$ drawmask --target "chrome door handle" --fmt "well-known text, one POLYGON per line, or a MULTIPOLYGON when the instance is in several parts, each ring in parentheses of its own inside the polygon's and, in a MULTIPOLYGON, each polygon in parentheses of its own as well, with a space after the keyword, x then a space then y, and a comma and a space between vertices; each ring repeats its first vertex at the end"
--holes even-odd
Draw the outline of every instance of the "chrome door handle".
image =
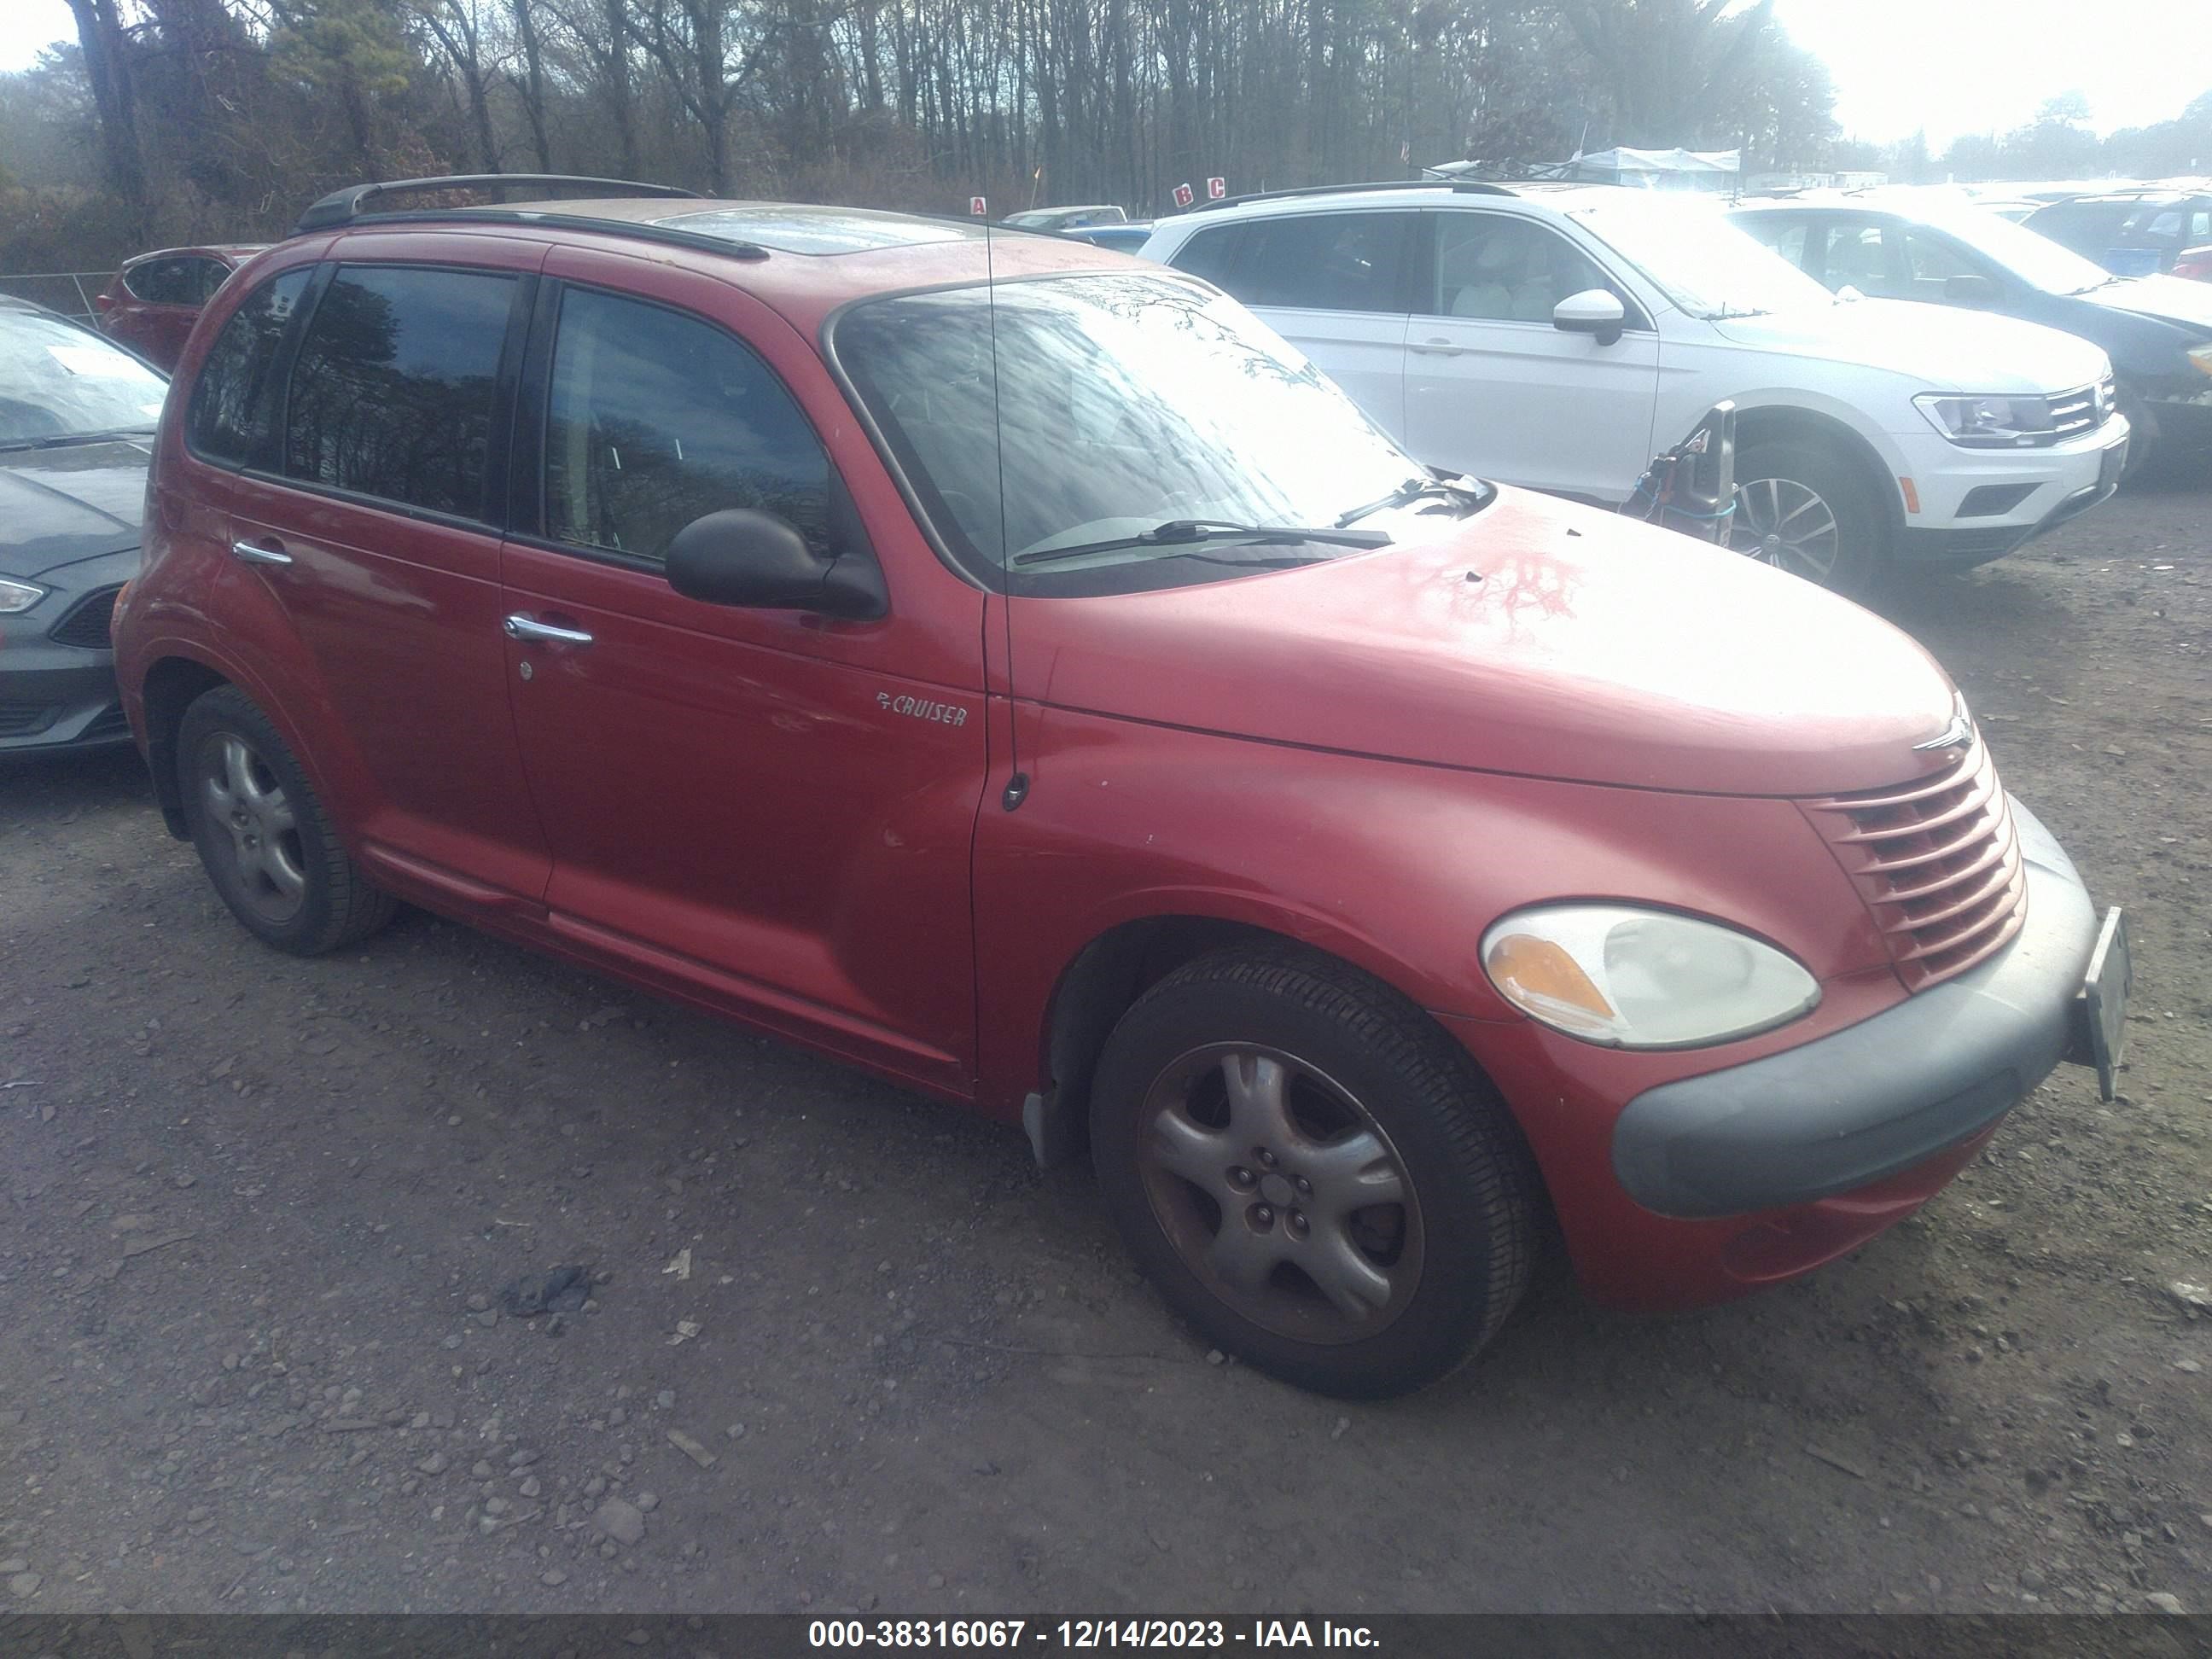
POLYGON ((593 642, 593 635, 587 632, 541 623, 520 612, 506 617, 503 626, 507 637, 520 641, 555 642, 577 646, 588 646, 593 642))
POLYGON ((1455 344, 1445 339, 1432 339, 1424 343, 1409 343, 1407 349, 1412 353, 1446 356, 1462 355, 1470 349, 1455 344))
POLYGON ((279 550, 259 546, 249 542, 240 540, 232 544, 231 551, 234 556, 245 562, 277 566, 289 566, 295 562, 290 555, 279 550))

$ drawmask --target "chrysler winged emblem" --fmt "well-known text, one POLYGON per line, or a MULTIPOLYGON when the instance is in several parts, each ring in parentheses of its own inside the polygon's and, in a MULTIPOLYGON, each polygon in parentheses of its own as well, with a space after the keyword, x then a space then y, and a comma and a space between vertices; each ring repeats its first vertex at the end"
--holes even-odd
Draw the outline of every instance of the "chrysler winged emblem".
POLYGON ((1935 738, 1912 745, 1913 752, 1928 752, 1953 748, 1965 748, 1972 743, 1974 734, 1973 724, 1963 694, 1954 693, 1953 713, 1947 726, 1935 738))

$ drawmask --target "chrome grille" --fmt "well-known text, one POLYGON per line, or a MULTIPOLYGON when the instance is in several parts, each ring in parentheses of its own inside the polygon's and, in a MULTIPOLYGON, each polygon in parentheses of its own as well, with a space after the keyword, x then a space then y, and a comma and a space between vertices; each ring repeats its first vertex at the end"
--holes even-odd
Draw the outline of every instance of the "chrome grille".
POLYGON ((2114 407, 2114 388, 2110 376, 2094 384, 2051 397, 2048 401, 2051 441, 2061 441, 2103 425, 2114 407))
POLYGON ((1990 757, 1978 733, 1965 754, 1915 782, 1800 802, 1863 894, 1883 934, 1896 970, 1909 989, 1917 990, 1957 975, 1990 956, 2017 933, 2026 915, 2027 892, 2015 829, 1990 757))

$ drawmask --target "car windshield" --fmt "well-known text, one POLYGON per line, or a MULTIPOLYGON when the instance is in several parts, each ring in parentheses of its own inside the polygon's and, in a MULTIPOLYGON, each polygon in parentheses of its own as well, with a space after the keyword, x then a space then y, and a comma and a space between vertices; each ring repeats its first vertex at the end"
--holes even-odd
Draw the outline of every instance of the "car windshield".
MULTIPOLYGON (((834 351, 951 553, 988 580, 1024 592, 1124 591, 1215 579, 1243 570, 1346 556, 1351 547, 1285 537, 1176 534, 1129 544, 1164 525, 1323 528, 1429 476, 1312 365, 1236 301, 1185 281, 1140 273, 1097 273, 884 297, 854 307, 836 325, 834 351)), ((1401 542, 1434 534, 1474 505, 1469 495, 1428 493, 1360 519, 1359 526, 1401 542)))
POLYGON ((1971 209, 1930 217, 1929 222, 2033 287, 2057 295, 2078 294, 2115 280, 2112 273, 2044 234, 1987 212, 1971 209))
POLYGON ((1823 286, 1723 217, 1719 210, 1704 202, 1631 199, 1569 209, 1569 216, 1632 264, 1684 312, 1708 319, 1832 305, 1834 298, 1823 286))
POLYGON ((110 343, 59 318, 34 312, 0 309, 0 445, 59 442, 105 433, 151 430, 159 417, 167 384, 162 377, 110 343))

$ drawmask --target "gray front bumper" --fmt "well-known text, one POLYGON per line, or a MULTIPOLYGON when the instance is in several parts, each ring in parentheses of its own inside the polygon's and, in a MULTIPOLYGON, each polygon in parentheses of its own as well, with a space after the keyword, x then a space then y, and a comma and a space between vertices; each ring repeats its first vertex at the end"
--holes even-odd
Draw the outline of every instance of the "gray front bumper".
POLYGON ((1992 1125, 2048 1074, 2069 1048, 2076 999, 2098 931, 2098 915, 2073 864, 2047 830, 2016 800, 2012 803, 2029 890, 2022 931, 1992 959, 1853 1026, 1757 1061, 1650 1089, 1630 1102, 1616 1124, 1612 1148, 1614 1172, 1632 1198, 1653 1212, 1687 1218, 1725 1216, 1797 1204, 1863 1188, 1906 1170, 1992 1125))

